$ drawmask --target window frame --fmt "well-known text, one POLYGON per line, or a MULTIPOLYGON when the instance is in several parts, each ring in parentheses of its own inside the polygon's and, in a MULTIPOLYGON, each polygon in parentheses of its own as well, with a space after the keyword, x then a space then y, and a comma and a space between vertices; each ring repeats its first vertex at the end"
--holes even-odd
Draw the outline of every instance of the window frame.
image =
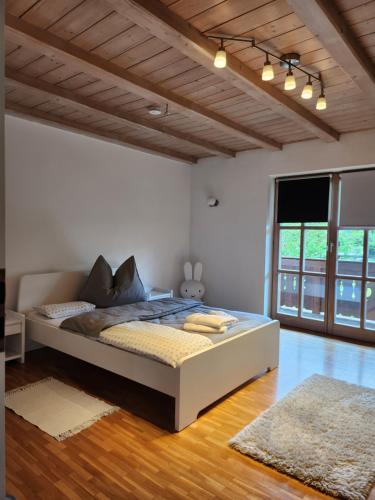
POLYGON ((310 229, 317 230, 325 229, 325 227, 301 223, 300 226, 281 224, 277 222, 277 178, 275 182, 274 217, 273 230, 272 263, 272 271, 271 312, 272 318, 279 320, 282 326, 303 329, 331 335, 347 337, 352 339, 375 343, 375 330, 365 329, 366 299, 366 283, 370 282, 375 284, 375 276, 368 277, 368 235, 370 230, 374 230, 375 226, 352 227, 340 226, 338 222, 340 193, 340 173, 332 173, 329 206, 329 215, 327 229, 326 273, 320 273, 303 270, 304 260, 304 251, 305 231, 310 229), (361 276, 344 275, 337 273, 337 248, 339 231, 345 229, 360 229, 364 230, 362 269, 361 276), (336 279, 350 279, 360 281, 361 287, 360 327, 353 327, 335 323, 336 293, 336 279), (324 321, 302 317, 303 298, 302 289, 304 276, 312 276, 325 277, 325 290, 324 321), (301 229, 299 270, 284 270, 279 267, 279 253, 280 231, 286 229, 301 229), (296 317, 278 312, 278 278, 281 273, 299 276, 298 303, 298 312, 296 317))

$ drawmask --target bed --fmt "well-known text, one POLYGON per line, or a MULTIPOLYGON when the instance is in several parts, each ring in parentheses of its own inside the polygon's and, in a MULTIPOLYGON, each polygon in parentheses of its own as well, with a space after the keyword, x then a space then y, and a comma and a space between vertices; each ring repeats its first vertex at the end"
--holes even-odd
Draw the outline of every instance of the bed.
POLYGON ((25 275, 21 278, 18 299, 18 311, 26 313, 26 333, 27 339, 63 352, 171 396, 175 399, 175 430, 180 431, 195 421, 200 411, 262 372, 269 371, 277 367, 279 355, 279 321, 270 320, 247 331, 226 338, 180 360, 178 366, 173 367, 150 358, 90 339, 59 327, 59 322, 44 320, 38 315, 31 312, 34 306, 77 300, 78 293, 87 277, 85 272, 59 272, 42 274, 25 275))

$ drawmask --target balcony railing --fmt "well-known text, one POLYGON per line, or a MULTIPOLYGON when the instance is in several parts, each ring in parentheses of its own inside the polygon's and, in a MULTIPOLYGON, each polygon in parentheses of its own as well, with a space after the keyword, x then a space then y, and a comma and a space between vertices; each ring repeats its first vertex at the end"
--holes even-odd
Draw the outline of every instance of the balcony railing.
MULTIPOLYGON (((356 260, 339 260, 338 265, 338 273, 343 276, 350 276, 350 278, 338 278, 336 282, 336 289, 335 306, 337 322, 354 326, 359 326, 362 288, 360 280, 353 277, 362 277, 362 261, 356 260)), ((298 310, 299 276, 294 274, 288 274, 288 270, 299 270, 299 259, 283 257, 281 268, 286 271, 280 273, 279 282, 279 311, 296 317, 298 310)), ((325 275, 321 277, 313 277, 303 276, 302 291, 303 295, 302 300, 303 316, 323 321, 324 317, 325 285, 325 275)), ((368 283, 365 288, 366 314, 366 328, 375 329, 375 285, 368 283)), ((303 268, 312 273, 325 273, 326 267, 326 261, 322 259, 305 259, 303 268)), ((368 262, 368 275, 375 277, 375 262, 368 262)))

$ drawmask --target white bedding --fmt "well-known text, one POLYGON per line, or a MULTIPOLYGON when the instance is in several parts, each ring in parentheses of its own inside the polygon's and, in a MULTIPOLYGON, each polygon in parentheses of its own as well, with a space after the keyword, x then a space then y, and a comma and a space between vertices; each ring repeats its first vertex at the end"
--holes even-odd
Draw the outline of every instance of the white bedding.
POLYGON ((179 366, 183 358, 196 353, 212 346, 213 342, 207 338, 201 335, 193 334, 168 326, 142 321, 133 321, 114 326, 102 331, 99 337, 100 341, 131 352, 145 356, 175 367, 179 366))

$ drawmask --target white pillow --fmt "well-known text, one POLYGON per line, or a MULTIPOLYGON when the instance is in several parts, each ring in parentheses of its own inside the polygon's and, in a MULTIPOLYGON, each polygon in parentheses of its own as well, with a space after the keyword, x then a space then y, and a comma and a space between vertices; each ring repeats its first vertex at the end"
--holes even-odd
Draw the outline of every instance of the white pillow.
POLYGON ((69 317, 77 315, 94 310, 96 306, 88 302, 82 301, 76 301, 72 302, 63 303, 55 304, 48 304, 35 307, 33 309, 37 312, 51 319, 55 319, 65 317, 69 317))

